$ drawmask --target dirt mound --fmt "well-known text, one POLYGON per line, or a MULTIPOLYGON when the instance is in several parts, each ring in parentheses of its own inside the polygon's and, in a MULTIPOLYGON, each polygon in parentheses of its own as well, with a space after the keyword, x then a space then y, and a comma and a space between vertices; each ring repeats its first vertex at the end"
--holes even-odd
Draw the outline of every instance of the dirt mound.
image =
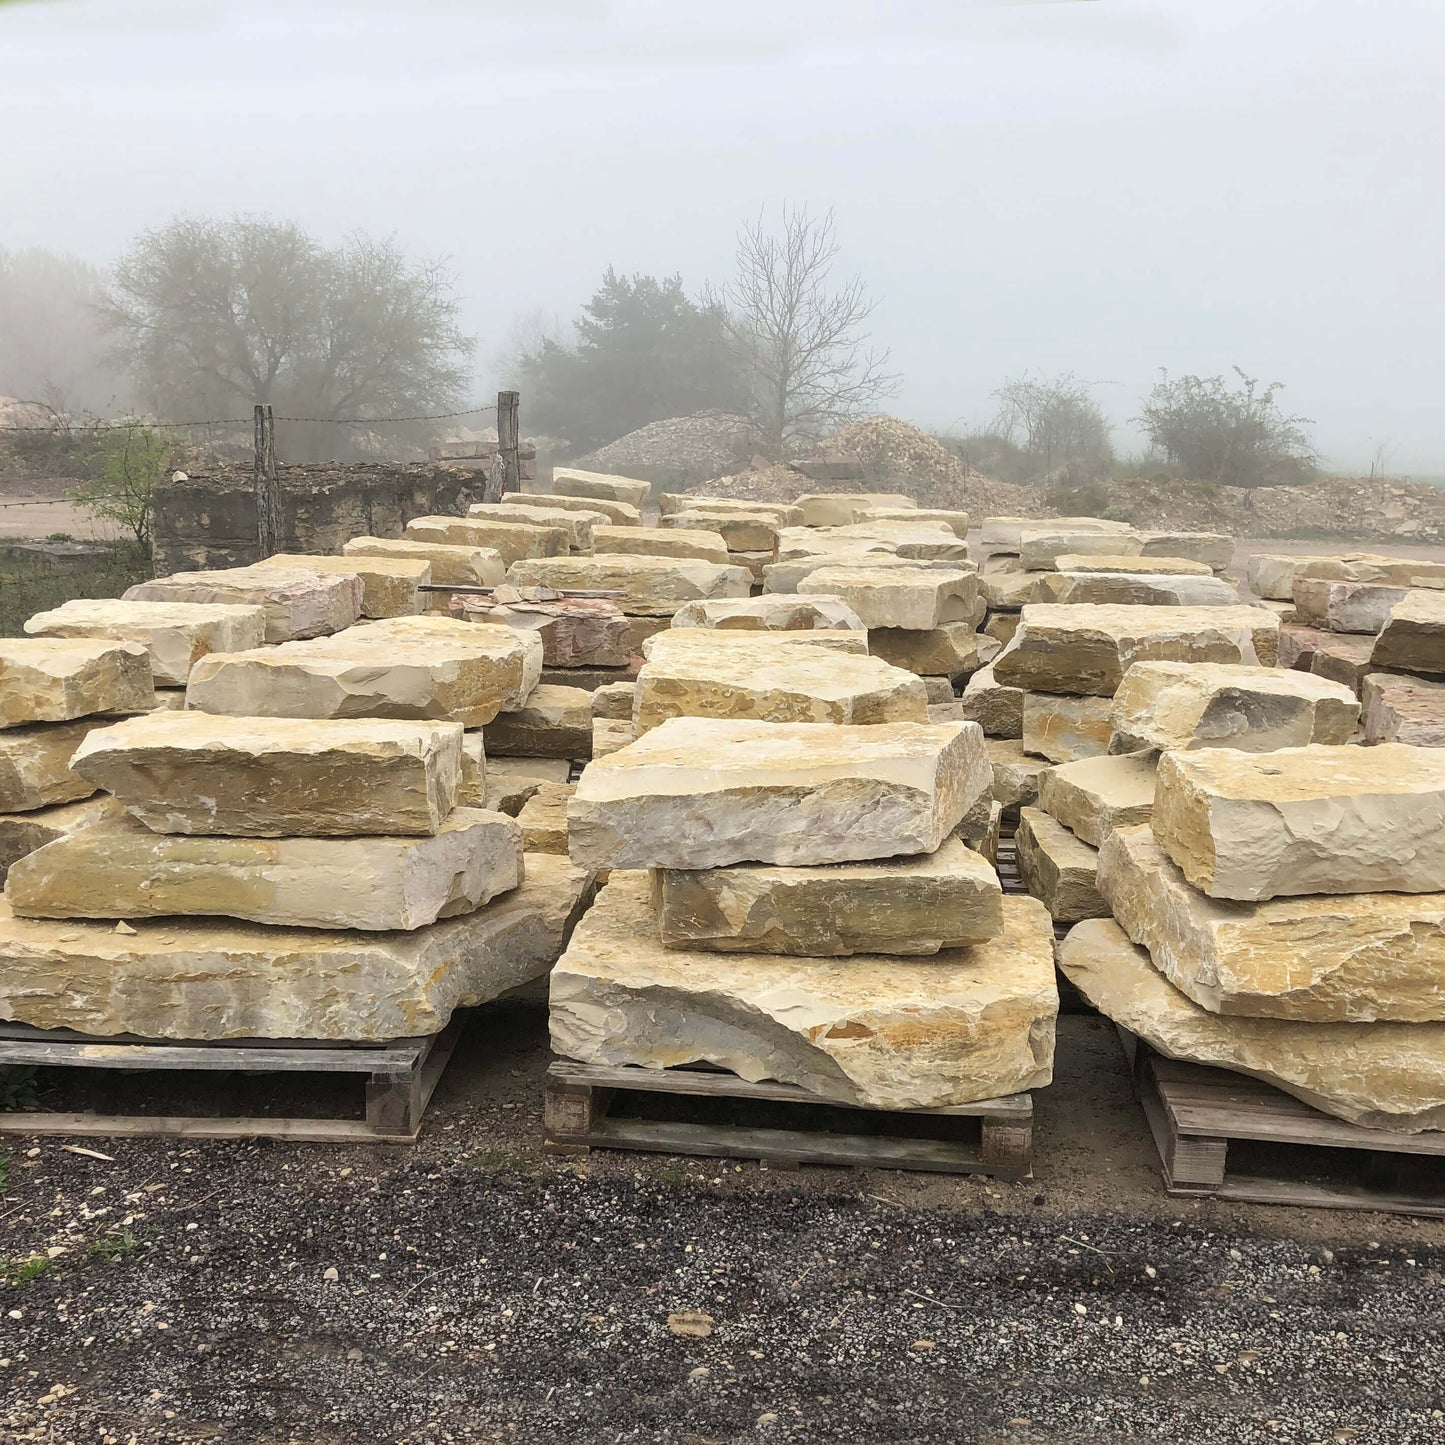
POLYGON ((647 480, 662 490, 685 488, 728 472, 747 462, 754 450, 752 427, 746 418, 727 412, 712 410, 653 422, 568 463, 583 469, 625 475, 647 480))

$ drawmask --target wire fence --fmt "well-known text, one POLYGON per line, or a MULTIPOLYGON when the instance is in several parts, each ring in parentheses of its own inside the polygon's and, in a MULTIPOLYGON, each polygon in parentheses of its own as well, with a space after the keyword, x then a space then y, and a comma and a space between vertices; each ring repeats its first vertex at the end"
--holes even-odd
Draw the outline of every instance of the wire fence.
MULTIPOLYGON (((71 422, 58 417, 47 425, 20 425, 0 424, 0 433, 62 433, 70 431, 99 431, 140 427, 184 430, 220 426, 252 426, 253 416, 241 418, 217 418, 195 421, 154 421, 142 418, 108 421, 71 422)), ((496 412, 497 408, 494 403, 446 413, 383 417, 315 417, 275 416, 274 421, 290 423, 374 426, 455 419, 467 416, 496 412)), ((43 403, 21 402, 26 406, 43 406, 43 403)))

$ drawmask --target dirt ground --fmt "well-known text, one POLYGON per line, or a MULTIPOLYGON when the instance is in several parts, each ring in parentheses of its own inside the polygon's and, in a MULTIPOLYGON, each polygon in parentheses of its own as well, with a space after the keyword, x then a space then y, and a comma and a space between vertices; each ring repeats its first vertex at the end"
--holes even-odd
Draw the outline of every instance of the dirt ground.
POLYGON ((22 478, 0 472, 0 539, 43 539, 61 531, 78 540, 113 540, 121 535, 119 529, 64 500, 67 490, 76 483, 72 478, 22 478))

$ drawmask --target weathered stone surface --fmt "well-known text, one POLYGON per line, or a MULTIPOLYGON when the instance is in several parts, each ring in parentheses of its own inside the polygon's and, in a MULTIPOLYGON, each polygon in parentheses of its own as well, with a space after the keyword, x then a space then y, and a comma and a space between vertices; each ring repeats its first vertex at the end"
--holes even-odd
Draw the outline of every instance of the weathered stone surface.
POLYGON ((135 934, 117 935, 111 923, 18 918, 0 901, 0 950, 7 964, 0 976, 0 1016, 46 1029, 65 1028, 92 1035, 135 1034, 145 1037, 196 1040, 252 1037, 378 1041, 436 1032, 446 1025, 454 1008, 480 1004, 544 974, 559 955, 590 893, 592 877, 559 858, 527 857, 524 884, 479 910, 412 931, 371 934, 171 918, 137 921, 135 934))
POLYGON ((528 799, 518 815, 527 851, 565 857, 569 850, 568 808, 577 788, 575 784, 543 781, 528 799))
POLYGON ((707 870, 660 870, 654 875, 656 904, 662 941, 667 947, 818 957, 858 954, 923 955, 993 939, 1003 930, 1002 893, 997 875, 986 861, 957 838, 947 838, 935 854, 802 868, 745 864, 707 870))
POLYGON ((900 557, 909 560, 932 561, 969 562, 969 552, 966 544, 945 522, 903 521, 865 521, 829 530, 821 535, 828 541, 856 539, 881 542, 900 557))
POLYGON ((815 528, 827 528, 848 525, 861 519, 860 514, 875 508, 888 508, 898 510, 911 510, 915 508, 913 500, 902 494, 872 493, 848 493, 804 494, 795 499, 794 505, 801 509, 803 525, 815 528))
POLYGON ((522 560, 509 567, 508 581, 518 587, 545 586, 561 590, 590 589, 621 592, 614 600, 627 615, 670 616, 687 601, 749 596, 752 574, 741 568, 694 559, 600 553, 593 556, 554 557, 522 560))
POLYGON ((869 656, 867 634, 863 632, 816 629, 793 631, 743 631, 688 628, 664 628, 643 641, 642 654, 648 661, 661 663, 712 659, 722 654, 743 655, 737 648, 748 648, 755 654, 765 653, 785 659, 794 655, 797 649, 820 650, 860 657, 869 656))
POLYGON ((1394 605, 1406 595, 1406 589, 1381 583, 1347 582, 1297 575, 1293 588, 1293 600, 1298 621, 1305 625, 1336 632, 1375 635, 1382 629, 1394 605))
POLYGON ((1038 574, 1028 601, 1045 603, 1147 606, 1239 606, 1240 598, 1237 589, 1221 577, 1127 572, 1055 572, 1038 574))
POLYGON ((290 570, 252 566, 220 570, 178 573, 131 586, 123 595, 125 601, 176 602, 260 606, 265 614, 265 642, 276 643, 329 634, 351 626, 361 615, 362 584, 354 574, 326 575, 314 569, 290 570))
POLYGON ((621 720, 631 723, 635 686, 634 681, 612 683, 596 688, 592 693, 594 719, 621 720))
POLYGON ((1353 737, 1361 705, 1347 687, 1308 674, 1276 668, 1163 662, 1136 663, 1126 672, 1113 701, 1113 752, 1224 747, 1259 753, 1311 744, 1344 744, 1353 737))
POLYGON ((1156 967, 1190 998, 1211 1012, 1310 1021, 1445 1021, 1445 894, 1370 893, 1290 898, 1251 903, 1215 901, 1192 887, 1159 846, 1147 825, 1120 830, 1106 841, 1099 857, 1098 888, 1129 938, 1148 949, 1156 967))
POLYGON ((1351 553, 1343 556, 1303 558, 1297 576, 1302 576, 1354 582, 1380 583, 1407 588, 1439 588, 1445 585, 1445 562, 1437 559, 1404 558, 1364 553, 1351 553))
POLYGON ((1152 815, 1157 763, 1151 755, 1119 755, 1083 759, 1051 768, 1039 777, 1038 806, 1089 846, 1100 848, 1113 830, 1149 822, 1152 815))
POLYGON ((1004 806, 991 798, 981 799, 959 825, 954 834, 972 850, 978 853, 996 870, 998 861, 998 851, 1004 814, 1004 806))
POLYGON ((1115 922, 1101 919, 1078 924, 1059 947, 1059 966, 1092 1005, 1167 1057, 1228 1069, 1264 1080, 1325 1112, 1364 1126, 1406 1133, 1445 1127, 1445 1024, 1314 1023, 1217 1016, 1188 999, 1153 967, 1145 950, 1133 944, 1115 922))
POLYGON ((1098 573, 1139 574, 1153 576, 1179 576, 1212 577, 1213 569, 1206 563, 1171 556, 1102 554, 1098 555, 1064 554, 1055 558, 1055 570, 1059 573, 1098 573))
POLYGON ((734 632, 716 636, 714 647, 655 652, 637 676, 633 721, 639 736, 672 717, 747 718, 779 723, 873 724, 928 721, 927 691, 917 676, 870 656, 854 656, 817 646, 777 646, 776 639, 789 634, 734 632))
POLYGON ((1397 742, 1418 746, 1445 747, 1445 683, 1394 674, 1372 673, 1363 678, 1363 697, 1365 738, 1368 743, 1397 742))
POLYGON ((21 813, 0 814, 0 885, 16 861, 48 843, 88 824, 105 818, 123 816, 124 812, 119 802, 109 794, 99 792, 84 800, 21 813))
POLYGON ((104 638, 41 637, 37 638, 0 638, 0 729, 45 722, 63 722, 95 714, 146 712, 156 705, 147 648, 135 642, 119 642, 104 638))
POLYGON ((1278 663, 1280 667, 1306 672, 1310 671, 1315 651, 1321 643, 1332 640, 1333 634, 1285 620, 1281 623, 1279 645, 1278 663))
POLYGON ((1035 604, 1025 607, 1017 634, 992 665, 998 681, 1036 691, 1112 696, 1129 666, 1142 661, 1169 661, 1273 665, 1277 657, 1279 623, 1272 614, 1255 607, 1075 606, 1035 604))
POLYGON ((540 498, 533 498, 529 502, 495 503, 478 503, 468 507, 468 517, 504 525, 528 525, 545 528, 560 527, 567 533, 570 551, 591 552, 595 547, 595 528, 609 525, 609 517, 605 512, 546 506, 540 498))
POLYGON ((1249 588, 1258 598, 1292 602, 1294 578, 1309 564, 1323 559, 1299 555, 1257 554, 1248 559, 1246 566, 1246 577, 1249 588))
POLYGON ((486 725, 484 733, 487 752, 491 756, 522 756, 585 760, 591 756, 593 694, 587 690, 539 683, 528 695, 521 707, 501 712, 486 725))
POLYGON ((730 551, 728 555, 730 564, 747 569, 753 586, 761 586, 765 578, 766 569, 774 563, 774 553, 770 551, 730 551))
POLYGON ((627 748, 586 768, 570 811, 572 856, 580 865, 597 868, 708 868, 749 861, 804 866, 935 851, 990 784, 989 762, 980 730, 973 724, 844 726, 687 718, 668 720, 627 748))
POLYGON ((602 497, 582 497, 559 492, 552 494, 520 493, 504 493, 500 504, 525 506, 542 505, 551 509, 604 514, 610 525, 635 527, 642 525, 642 515, 637 505, 602 497))
POLYGON ((937 1108, 1044 1086, 1051 1078, 1057 995, 1052 973, 1052 935, 1044 911, 1030 899, 1004 899, 1004 933, 995 940, 916 961, 867 954, 821 962, 781 956, 669 950, 660 943, 646 874, 615 874, 576 931, 551 980, 551 1031, 554 1051, 586 1062, 664 1067, 706 1060, 750 1080, 773 1079, 801 1085, 826 1098, 882 1109, 937 1108))
POLYGON ((690 603, 680 609, 673 617, 673 628, 698 628, 720 630, 793 631, 831 630, 865 632, 863 623, 849 606, 837 596, 794 593, 690 603))
POLYGON ((967 513, 959 510, 927 508, 911 505, 907 507, 889 506, 871 506, 862 508, 859 514, 852 519, 853 523, 892 522, 941 525, 947 527, 959 540, 966 540, 969 529, 970 519, 967 513))
POLYGON ((188 707, 209 713, 248 717, 353 718, 448 718, 474 728, 490 722, 498 713, 521 705, 540 679, 543 647, 536 635, 507 627, 469 623, 432 614, 367 623, 332 637, 203 658, 194 666, 187 691, 188 707))
MULTIPOLYGON (((414 615, 426 610, 427 597, 417 589, 431 582, 430 562, 413 558, 351 556, 317 556, 278 553, 255 564, 256 569, 357 576, 361 585, 361 615, 370 620, 414 615)), ((212 648, 211 651, 240 650, 212 648)))
POLYGON ((774 550, 779 562, 802 561, 812 557, 829 555, 852 560, 861 557, 883 556, 902 561, 891 542, 877 536, 844 536, 839 528, 817 529, 799 526, 786 526, 779 529, 774 550))
POLYGON ((645 504, 652 486, 646 481, 613 474, 600 473, 574 468, 554 467, 552 485, 554 494, 589 499, 593 498, 623 503, 639 509, 645 504))
POLYGON ((495 587, 503 582, 506 565, 494 548, 420 541, 408 538, 398 539, 358 537, 345 542, 342 553, 346 557, 409 558, 429 563, 433 584, 495 587))
MULTIPOLYGON (((958 701, 951 680, 945 676, 923 676, 923 681, 929 705, 952 704, 958 701)), ((968 720, 961 718, 957 720, 968 720)))
POLYGON ((1036 803, 1041 779, 1051 766, 1048 762, 1025 752, 1021 743, 1013 740, 988 739, 987 746, 992 778, 990 795, 1008 811, 1036 803))
POLYGON ((877 628, 869 632, 869 653, 897 667, 925 676, 948 677, 970 676, 989 663, 1000 649, 995 640, 977 632, 971 621, 946 622, 928 631, 903 628, 877 628))
POLYGON ((234 651, 261 646, 265 635, 265 616, 261 607, 171 602, 124 601, 116 599, 71 599, 55 609, 32 616, 24 625, 28 635, 42 637, 109 639, 140 644, 147 651, 155 684, 185 686, 191 665, 206 653, 234 651))
POLYGON ((814 593, 807 580, 815 573, 825 568, 840 567, 849 568, 861 566, 873 570, 880 568, 943 568, 947 570, 964 570, 947 563, 923 563, 901 558, 890 552, 877 550, 863 550, 869 543, 855 551, 808 552, 801 556, 764 566, 763 584, 766 594, 814 593))
POLYGON ((626 619, 626 627, 623 638, 623 645, 629 656, 629 671, 633 677, 640 666, 639 658, 646 656, 648 647, 652 639, 668 632, 671 626, 671 618, 666 615, 628 615, 626 619))
POLYGON ((681 493, 661 493, 659 499, 659 512, 661 517, 668 517, 684 511, 705 511, 721 514, 766 517, 785 527, 799 527, 802 523, 801 509, 792 503, 731 497, 714 497, 695 492, 681 493))
POLYGON ((85 736, 107 719, 89 717, 69 722, 46 724, 0 731, 0 814, 25 812, 84 799, 95 791, 94 785, 71 770, 69 761, 85 736))
POLYGON ((1372 655, 1376 639, 1367 635, 1352 635, 1329 632, 1322 633, 1314 645, 1310 658, 1309 671, 1319 677, 1339 683, 1358 695, 1363 686, 1363 679, 1373 668, 1372 655))
POLYGON ((606 525, 594 529, 594 551, 614 555, 640 554, 676 558, 692 558, 719 564, 728 564, 728 544, 717 530, 606 525))
POLYGON ((23 917, 130 919, 169 916, 220 916, 286 927, 366 930, 414 930, 442 918, 470 912, 522 882, 522 829, 512 818, 478 809, 455 809, 435 835, 426 837, 288 838, 181 837, 156 834, 130 816, 94 824, 53 842, 15 863, 10 872, 5 891, 14 913, 23 917))
POLYGON ((1055 570, 1059 555, 1139 555, 1142 550, 1142 539, 1132 532, 1104 532, 1063 527, 1055 523, 1038 523, 1020 527, 1018 549, 1023 571, 1055 570))
POLYGON ((1030 894, 1042 902, 1056 923, 1074 923, 1086 918, 1108 916, 1109 909, 1096 888, 1097 850, 1074 836, 1069 830, 1041 810, 1028 806, 1021 808, 1016 838, 1019 873, 1030 894))
POLYGON ((680 529, 690 532, 713 532, 723 537, 729 552, 766 552, 771 555, 776 544, 779 522, 772 516, 711 509, 699 507, 660 517, 660 530, 680 529))
POLYGON ((809 593, 836 595, 849 605, 869 630, 886 628, 931 631, 949 622, 964 621, 976 627, 978 620, 978 577, 972 572, 937 569, 874 568, 864 565, 853 567, 829 567, 813 572, 807 579, 809 593))
POLYGON ((190 711, 149 714, 90 732, 72 759, 73 770, 118 797, 131 813, 156 832, 252 837, 315 837, 435 833, 454 805, 461 772, 462 728, 455 724, 222 717, 190 711))
POLYGON ((629 620, 610 600, 597 598, 563 598, 546 601, 499 604, 493 598, 460 597, 453 602, 453 614, 477 621, 512 628, 541 642, 543 668, 625 667, 630 659, 629 620))
POLYGON ((1309 746, 1256 755, 1223 748, 1164 754, 1160 761, 1152 826, 1161 845, 1193 885, 1214 898, 1254 901, 1288 895, 1386 891, 1445 892, 1445 752, 1391 743, 1369 748, 1309 746))
POLYGON ((630 719, 603 718, 594 716, 592 724, 591 758, 601 758, 621 750, 635 741, 636 735, 630 719))
POLYGON ((967 681, 960 700, 965 717, 979 723, 987 737, 997 739, 1022 739, 1024 689, 998 684, 991 664, 978 670, 967 681))
MULTIPOLYGON (((544 665, 540 682, 568 686, 573 686, 595 691, 621 683, 627 684, 640 664, 640 657, 631 656, 627 667, 583 667, 549 668, 544 665)), ((629 624, 645 619, 628 618, 629 624)))
POLYGON ((1142 555, 1146 557, 1176 558, 1204 563, 1217 572, 1225 571, 1233 562, 1235 547, 1234 538, 1224 534, 1193 532, 1146 531, 1139 533, 1142 541, 1142 555))
POLYGON ((406 524, 405 538, 421 541, 495 550, 508 567, 524 559, 547 558, 566 555, 570 549, 569 533, 561 526, 538 526, 530 524, 510 524, 473 518, 433 516, 416 518, 406 524))
POLYGON ((1000 647, 1006 646, 1013 638, 1019 624, 1020 616, 1019 612, 998 612, 989 614, 982 633, 998 643, 1000 647))
POLYGON ((483 734, 480 729, 464 731, 462 741, 461 771, 456 797, 456 807, 486 808, 487 764, 483 734))
POLYGON ((997 613, 1017 612, 1028 602, 1041 574, 1021 571, 996 571, 982 573, 979 579, 980 595, 990 610, 997 613))
POLYGON ((1090 695, 1074 697, 1057 694, 1024 692, 1021 742, 1025 750, 1057 764, 1107 754, 1113 729, 1110 699, 1090 695))
POLYGON ((997 551, 1018 554, 1021 550, 1023 529, 1045 529, 1061 532, 1109 533, 1117 535, 1133 536, 1134 530, 1131 525, 1125 522, 1089 517, 1065 517, 1046 519, 1034 517, 999 517, 985 517, 981 524, 981 541, 984 546, 997 551))
POLYGON ((1390 668, 1436 676, 1445 676, 1445 591, 1417 589, 1410 592, 1394 605, 1373 648, 1372 663, 1375 668, 1390 668))

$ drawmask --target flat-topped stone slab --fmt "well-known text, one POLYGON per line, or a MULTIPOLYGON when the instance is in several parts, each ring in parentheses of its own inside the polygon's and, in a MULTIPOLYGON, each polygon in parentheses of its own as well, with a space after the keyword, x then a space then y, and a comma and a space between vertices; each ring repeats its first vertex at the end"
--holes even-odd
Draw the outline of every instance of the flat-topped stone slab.
POLYGON ((753 578, 747 569, 695 559, 600 553, 590 556, 536 558, 517 562, 509 568, 508 581, 519 587, 542 586, 563 590, 599 590, 620 593, 613 599, 627 615, 669 617, 688 601, 749 597, 753 578))
POLYGON ((612 526, 641 526, 642 516, 638 506, 608 498, 572 496, 560 492, 555 494, 504 493, 499 504, 523 506, 542 505, 554 509, 604 514, 612 526))
POLYGON ((874 567, 862 564, 852 567, 826 567, 813 572, 807 578, 808 593, 838 596, 851 608, 869 630, 883 628, 931 631, 949 622, 963 621, 975 626, 982 619, 978 612, 978 575, 960 570, 874 567))
POLYGON ((1039 575, 1029 596, 1029 602, 1072 604, 1151 606, 1239 606, 1239 590, 1220 577, 1157 573, 1082 571, 1056 571, 1039 575))
POLYGON ((996 552, 1018 554, 1021 550, 1023 529, 1045 529, 1057 532, 1109 533, 1129 536, 1134 535, 1134 529, 1129 523, 1093 517, 1059 517, 1055 518, 992 516, 983 519, 980 525, 980 541, 985 547, 996 552))
POLYGON ((229 569, 179 573, 134 585, 122 595, 125 601, 174 602, 260 606, 265 616, 265 642, 273 644, 334 633, 353 625, 361 616, 362 582, 353 572, 328 575, 313 568, 289 570, 278 567, 249 566, 229 569))
POLYGON ((138 643, 101 638, 38 637, 32 638, 0 638, 0 729, 37 723, 62 722, 97 714, 121 714, 145 712, 156 706, 152 672, 146 647, 138 643))
POLYGON ((482 503, 470 505, 467 514, 469 518, 506 525, 530 525, 540 527, 559 527, 567 532, 570 550, 588 552, 594 549, 596 528, 609 525, 610 519, 605 512, 546 506, 542 498, 533 498, 530 502, 482 503))
POLYGON ((1193 885, 1214 898, 1254 901, 1289 895, 1388 891, 1445 892, 1445 751, 1390 743, 1368 748, 1311 746, 1257 754, 1225 749, 1165 753, 1160 760, 1152 825, 1160 844, 1193 885))
POLYGON ((486 726, 484 732, 487 753, 492 757, 511 756, 569 759, 585 759, 591 757, 591 747, 594 694, 588 690, 552 684, 539 684, 530 691, 520 706, 500 712, 486 726))
POLYGON ((991 663, 974 672, 965 686, 960 701, 965 718, 979 723, 988 738, 1021 740, 1025 694, 1023 689, 998 683, 991 663))
POLYGON ((1031 898, 1004 899, 1004 932, 995 940, 917 960, 867 954, 821 960, 776 955, 670 950, 660 943, 646 874, 615 874, 576 931, 551 980, 551 1037, 555 1052, 585 1062, 658 1068, 707 1061, 750 1080, 777 1079, 844 1103, 887 1109, 933 1108, 997 1097, 1050 1082, 1058 998, 1052 972, 1052 933, 1045 913, 1031 898))
POLYGON ((859 522, 829 530, 821 535, 825 541, 852 540, 881 543, 901 558, 912 560, 964 562, 970 561, 966 544, 946 522, 901 520, 876 520, 859 522))
POLYGON ((1445 747, 1445 681, 1433 681, 1399 674, 1371 673, 1364 678, 1362 692, 1365 738, 1368 743, 1397 742, 1418 746, 1445 747))
POLYGON ((1374 669, 1392 669, 1445 678, 1445 590, 1416 589, 1409 592, 1392 607, 1372 650, 1371 663, 1374 669))
POLYGON ((1110 912, 1096 886, 1098 850, 1079 839, 1055 819, 1034 806, 1021 808, 1016 838, 1019 874, 1030 894, 1044 904, 1055 923, 1074 923, 1086 918, 1105 916, 1110 912))
POLYGON ((914 568, 941 568, 945 570, 968 570, 955 563, 924 563, 902 558, 890 552, 867 548, 866 544, 856 549, 805 552, 798 556, 765 565, 763 569, 763 586, 766 594, 813 593, 807 581, 814 573, 825 568, 862 566, 874 570, 885 567, 914 568))
POLYGON ((462 729, 458 724, 373 720, 333 721, 224 717, 187 711, 153 713, 90 732, 72 759, 73 770, 115 796, 150 829, 163 833, 258 837, 434 834, 453 808, 461 775, 462 729))
POLYGON ((1074 697, 1060 694, 1024 692, 1021 740, 1024 750, 1055 763, 1065 763, 1108 753, 1113 729, 1111 699, 1090 695, 1074 697))
POLYGON ((40 637, 93 638, 139 643, 149 655, 153 680, 157 686, 184 686, 193 663, 207 653, 236 651, 261 646, 265 637, 265 615, 262 607, 178 602, 150 602, 113 599, 73 599, 52 610, 35 614, 23 624, 28 635, 40 637))
POLYGON ((566 555, 571 549, 569 531, 561 526, 541 526, 528 523, 509 524, 493 520, 471 517, 427 516, 413 519, 406 524, 405 537, 414 540, 489 549, 497 552, 508 567, 521 560, 566 555))
POLYGON ((640 509, 646 502, 651 490, 650 482, 615 474, 601 473, 577 468, 559 467, 553 469, 552 488, 554 494, 586 499, 597 499, 620 503, 640 509))
POLYGON ((991 798, 1011 812, 1036 803, 1041 779, 1051 766, 1046 760, 1026 752, 1019 741, 990 738, 987 742, 992 777, 991 798))
POLYGON ((991 775, 981 731, 971 723, 847 726, 672 718, 584 771, 569 813, 573 861, 592 868, 707 868, 748 861, 801 866, 934 852, 990 785, 991 775))
POLYGON ((869 652, 896 666, 926 677, 963 678, 971 676, 997 656, 1000 645, 996 640, 978 632, 971 621, 945 622, 935 629, 875 628, 869 632, 869 652))
POLYGON ((1339 581, 1302 575, 1296 576, 1293 586, 1294 609, 1298 622, 1307 626, 1342 633, 1377 635, 1383 627, 1393 607, 1405 597, 1408 589, 1383 583, 1339 581))
POLYGON ((791 632, 796 631, 837 631, 866 632, 864 625, 855 612, 841 599, 831 595, 795 594, 765 594, 758 597, 715 600, 687 604, 674 615, 672 627, 729 631, 791 632))
POLYGON ((1445 588, 1445 561, 1437 559, 1406 558, 1364 553, 1352 553, 1341 556, 1324 556, 1299 559, 1302 564, 1295 577, 1323 578, 1340 581, 1378 583, 1407 588, 1445 588))
POLYGON ((96 790, 94 785, 71 770, 70 758, 93 727, 107 723, 109 718, 88 717, 68 722, 40 724, 0 731, 0 814, 32 811, 87 798, 96 790))
POLYGON ((1231 1070, 1265 1080, 1324 1112, 1367 1127, 1409 1133, 1445 1127, 1445 1024, 1319 1023, 1219 1016, 1191 1001, 1157 972, 1144 949, 1132 943, 1116 922, 1100 918, 1076 925, 1059 947, 1059 967, 1093 1006, 1167 1057, 1231 1070))
POLYGON ((1155 840, 1149 826, 1127 827, 1106 839, 1098 860, 1097 888, 1132 941, 1147 948, 1156 967, 1197 1004, 1215 1013, 1312 1021, 1445 1021, 1445 894, 1371 893, 1283 898, 1255 903, 1213 900, 1192 887, 1155 840))
POLYGON ((1203 532, 1157 531, 1144 530, 1139 533, 1142 543, 1141 556, 1148 557, 1170 558, 1202 562, 1216 572, 1222 572, 1230 567, 1234 559, 1235 539, 1225 534, 1203 532))
POLYGON ((1128 575, 1213 577, 1214 571, 1208 563, 1195 561, 1180 557, 1109 554, 1062 554, 1055 558, 1055 571, 1061 574, 1074 573, 1107 573, 1128 575))
POLYGON ((543 670, 623 668, 630 664, 632 654, 628 619, 612 601, 604 598, 566 597, 545 601, 498 603, 496 597, 516 590, 503 587, 489 597, 463 596, 452 599, 450 615, 488 624, 508 627, 537 638, 541 642, 543 670))
POLYGON ((1063 555, 1139 555, 1142 551, 1142 538, 1129 531, 1102 531, 1092 528, 1083 529, 1044 522, 1019 527, 1017 551, 1024 571, 1056 570, 1058 558, 1063 555))
POLYGON ((543 781, 529 796, 517 816, 523 831, 524 845, 528 851, 566 857, 569 850, 568 806, 575 791, 574 783, 543 781))
POLYGON ((1188 749, 1226 747, 1252 752, 1269 752, 1283 747, 1347 743, 1355 733, 1361 706, 1349 687, 1309 674, 1277 668, 1202 663, 1140 662, 1128 669, 1113 699, 1111 752, 1125 753, 1148 749, 1188 749))
POLYGON ((914 505, 903 507, 892 505, 863 507, 852 523, 863 524, 878 522, 891 522, 940 525, 949 528, 959 540, 967 540, 970 523, 969 513, 959 510, 921 507, 914 505))
POLYGON ((1294 580, 1309 564, 1320 559, 1301 555, 1279 554, 1256 554, 1248 558, 1246 565, 1246 579, 1250 591, 1258 598, 1292 603, 1294 580))
POLYGON ((1033 691, 1113 696, 1129 666, 1142 661, 1208 662, 1272 666, 1277 659, 1279 622, 1266 610, 1250 606, 1224 607, 1108 606, 1034 604, 1024 607, 1018 631, 992 664, 997 680, 1033 691))
POLYGON ((346 556, 316 556, 278 553, 255 564, 258 569, 278 569, 358 576, 361 583, 361 614, 363 618, 377 619, 414 615, 427 609, 426 595, 417 589, 431 582, 430 562, 415 558, 346 556))
POLYGON ((413 538, 390 539, 365 536, 350 539, 343 546, 343 557, 407 558, 429 563, 433 584, 492 587, 503 583, 506 565, 497 551, 488 547, 419 541, 413 538))
POLYGON ((660 530, 664 532, 675 529, 693 532, 712 532, 721 536, 730 552, 765 552, 772 556, 780 526, 784 525, 775 515, 715 509, 698 506, 660 517, 660 530))
POLYGON ((663 528, 607 525, 594 528, 593 551, 615 555, 639 554, 666 557, 702 560, 722 565, 729 564, 728 544, 715 528, 663 528))
POLYGON ((78 801, 21 812, 0 814, 0 885, 16 861, 48 843, 94 821, 113 816, 122 816, 124 811, 119 802, 108 794, 96 791, 92 796, 78 801))
POLYGON ((1100 848, 1114 830, 1151 821, 1157 768, 1153 756, 1139 754, 1088 758, 1052 767, 1039 779, 1038 806, 1092 848, 1100 848))
POLYGON ((798 496, 794 503, 802 512, 802 523, 808 527, 823 528, 848 525, 861 519, 861 514, 876 508, 882 508, 908 511, 916 508, 914 501, 905 495, 893 493, 839 492, 835 493, 809 493, 798 496))

